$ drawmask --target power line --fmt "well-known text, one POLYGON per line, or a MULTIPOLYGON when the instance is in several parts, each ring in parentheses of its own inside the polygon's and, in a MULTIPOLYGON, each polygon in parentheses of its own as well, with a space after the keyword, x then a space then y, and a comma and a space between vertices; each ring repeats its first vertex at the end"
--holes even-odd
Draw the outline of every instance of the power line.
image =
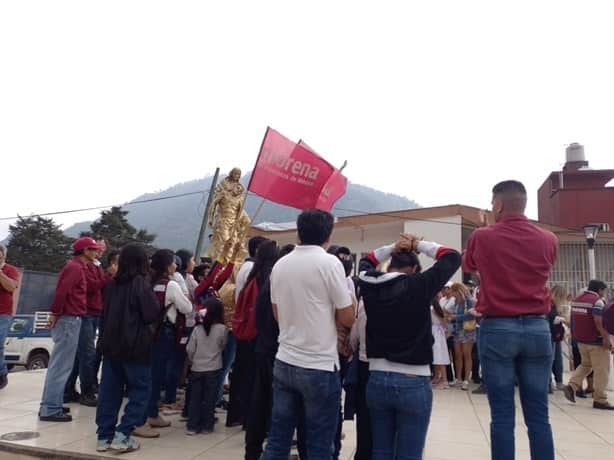
MULTIPOLYGON (((174 195, 149 199, 134 201, 122 204, 121 207, 134 204, 139 204, 160 201, 175 198, 182 197, 204 193, 208 195, 209 191, 197 191, 174 195)), ((119 206, 115 204, 113 205, 99 206, 93 207, 69 210, 41 213, 33 214, 30 216, 34 217, 41 216, 39 217, 54 215, 59 215, 79 212, 103 209, 119 206)), ((12 217, 1 217, 0 221, 9 220, 14 220, 19 218, 21 216, 14 216, 12 217)))
MULTIPOLYGON (((119 205, 112 205, 100 206, 77 209, 59 211, 33 214, 29 216, 35 217, 40 216, 40 217, 65 214, 88 211, 110 208, 116 206, 122 207, 135 204, 142 204, 189 196, 202 194, 203 198, 209 194, 209 190, 204 190, 148 199, 133 201, 119 205)), ((356 217, 373 214, 396 219, 400 217, 397 213, 403 211, 375 212, 368 212, 368 211, 336 207, 331 208, 337 211, 353 213, 351 216, 344 217, 356 217)), ((462 223, 450 222, 441 220, 418 218, 408 216, 404 216, 403 219, 411 221, 437 223, 458 226, 472 229, 476 228, 476 225, 462 223)), ((0 217, 0 221, 13 220, 18 219, 19 216, 11 217, 0 217)), ((568 230, 557 233, 568 234, 579 233, 569 228, 568 230)), ((247 196, 260 196, 248 191, 247 196)))

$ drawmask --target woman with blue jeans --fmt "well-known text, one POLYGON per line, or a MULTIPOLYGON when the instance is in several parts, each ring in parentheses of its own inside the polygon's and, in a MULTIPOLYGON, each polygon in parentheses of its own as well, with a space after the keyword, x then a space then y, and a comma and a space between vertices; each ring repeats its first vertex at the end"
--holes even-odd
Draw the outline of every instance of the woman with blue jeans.
POLYGON ((432 407, 432 390, 430 380, 430 365, 433 360, 431 315, 430 310, 431 300, 460 266, 460 253, 434 243, 418 240, 414 235, 404 234, 396 244, 383 247, 366 255, 360 262, 360 292, 367 316, 366 341, 370 372, 366 394, 372 428, 373 445, 372 460, 413 459, 422 459, 432 407), (427 271, 421 272, 417 255, 418 251, 436 260, 435 264, 427 271), (377 272, 375 267, 390 258, 388 273, 377 272))
POLYGON ((100 324, 100 337, 98 346, 103 356, 103 362, 96 417, 98 439, 97 451, 104 452, 110 449, 120 452, 125 452, 139 449, 139 444, 132 436, 136 426, 140 424, 150 396, 151 386, 151 364, 154 340, 152 326, 160 317, 160 306, 147 280, 148 268, 147 254, 140 245, 127 245, 122 249, 118 272, 115 278, 109 282, 105 291, 104 309, 100 324), (128 393, 128 403, 125 408, 120 424, 116 426, 119 412, 123 401, 125 386, 128 393))

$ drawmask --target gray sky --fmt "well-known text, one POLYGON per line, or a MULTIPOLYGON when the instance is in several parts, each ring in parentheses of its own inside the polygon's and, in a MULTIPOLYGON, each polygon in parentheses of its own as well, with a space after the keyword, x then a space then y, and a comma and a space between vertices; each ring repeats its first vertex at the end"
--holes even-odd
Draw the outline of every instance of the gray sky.
MULTIPOLYGON (((565 145, 575 141, 583 143, 592 168, 614 168, 614 2, 606 0, 472 1, 383 1, 237 2, 117 1, 94 2, 80 1, 0 2, 0 151, 3 167, 0 217, 126 202, 139 195, 210 174, 217 165, 225 171, 236 165, 251 170, 267 124, 296 140, 301 138, 334 164, 349 163, 345 173, 351 181, 409 197, 426 206, 456 203, 489 207, 491 185, 500 179, 513 178, 523 180, 531 193, 530 216, 536 217, 536 190, 550 172, 563 164, 565 145)), ((63 225, 97 216, 96 212, 57 217, 63 225)), ((0 222, 0 238, 7 236, 7 221, 0 222)))

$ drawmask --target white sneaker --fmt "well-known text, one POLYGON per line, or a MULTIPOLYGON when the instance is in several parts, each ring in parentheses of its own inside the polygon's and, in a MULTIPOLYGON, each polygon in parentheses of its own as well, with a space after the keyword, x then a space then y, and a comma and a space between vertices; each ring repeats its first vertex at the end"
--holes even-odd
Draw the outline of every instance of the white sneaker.
POLYGON ((465 391, 467 391, 469 388, 469 382, 467 381, 466 381, 462 382, 462 384, 461 389, 465 391))

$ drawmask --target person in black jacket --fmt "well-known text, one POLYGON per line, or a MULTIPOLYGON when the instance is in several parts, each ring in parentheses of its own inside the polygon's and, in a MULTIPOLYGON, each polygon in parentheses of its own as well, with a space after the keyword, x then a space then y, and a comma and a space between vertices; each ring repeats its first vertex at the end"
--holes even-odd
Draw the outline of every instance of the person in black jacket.
POLYGON ((431 242, 421 241, 412 234, 402 234, 398 242, 367 254, 360 262, 359 294, 363 301, 367 317, 366 342, 370 373, 367 388, 367 401, 372 424, 373 458, 398 458, 397 452, 408 458, 422 458, 432 406, 432 391, 430 383, 430 365, 433 359, 432 347, 433 343, 430 310, 431 300, 459 268, 461 263, 461 255, 456 251, 431 242), (421 272, 418 251, 436 260, 435 264, 428 270, 421 272), (375 267, 390 258, 388 273, 378 272, 375 267))
POLYGON ((107 285, 104 291, 104 307, 100 330, 99 346, 102 350, 103 362, 96 417, 98 439, 97 451, 103 452, 109 449, 124 452, 139 449, 139 444, 131 435, 136 426, 140 423, 150 397, 151 387, 151 363, 154 337, 153 326, 160 317, 160 305, 147 279, 148 269, 148 258, 142 246, 135 244, 129 244, 123 248, 120 254, 118 271, 115 277, 107 285), (126 406, 120 424, 116 425, 126 385, 129 400, 126 406))

